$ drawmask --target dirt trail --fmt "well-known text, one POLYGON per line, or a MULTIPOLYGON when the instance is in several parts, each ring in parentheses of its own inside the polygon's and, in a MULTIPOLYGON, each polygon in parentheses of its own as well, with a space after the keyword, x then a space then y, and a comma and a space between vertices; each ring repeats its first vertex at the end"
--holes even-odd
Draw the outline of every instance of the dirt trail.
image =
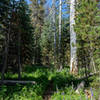
POLYGON ((54 82, 50 81, 44 94, 43 95, 43 100, 51 100, 51 95, 54 93, 53 88, 53 83, 54 82))

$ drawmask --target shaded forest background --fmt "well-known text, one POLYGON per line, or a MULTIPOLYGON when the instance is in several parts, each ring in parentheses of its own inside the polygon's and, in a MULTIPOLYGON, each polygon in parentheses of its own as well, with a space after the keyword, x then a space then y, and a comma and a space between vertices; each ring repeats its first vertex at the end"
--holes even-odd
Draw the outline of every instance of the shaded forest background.
MULTIPOLYGON (((62 20, 61 31, 61 40, 59 40, 59 1, 55 1, 55 10, 53 6, 54 5, 47 4, 49 3, 45 0, 37 1, 38 0, 31 1, 29 5, 23 0, 18 1, 12 0, 5 0, 1 2, 0 3, 0 7, 1 5, 0 12, 0 38, 1 42, 0 43, 0 47, 1 55, 5 54, 4 53, 5 45, 6 45, 4 41, 6 40, 7 34, 8 32, 9 34, 8 38, 9 40, 9 45, 10 46, 15 45, 17 48, 20 44, 19 56, 20 55, 21 64, 33 64, 44 65, 49 66, 54 65, 56 66, 54 67, 59 69, 59 63, 62 63, 63 68, 70 65, 70 29, 69 24, 70 26, 69 17, 69 10, 70 12, 69 5, 70 7, 69 2, 65 1, 62 2, 62 17, 61 22, 62 20), (20 43, 18 43, 18 36, 20 36, 20 43), (61 44, 61 48, 59 48, 59 41, 61 44), (55 23, 53 20, 55 16, 55 23), (54 9, 56 13, 54 14, 54 9)), ((94 1, 90 1, 90 3, 86 3, 89 1, 84 2, 84 0, 83 0, 81 4, 77 4, 76 9, 76 21, 75 30, 77 34, 77 52, 78 68, 89 68, 91 69, 98 70, 99 66, 99 37, 99 30, 100 32, 99 25, 99 10, 97 4, 98 3, 94 1), (87 11, 85 10, 88 9, 87 11)), ((13 59, 11 63, 16 63, 15 59, 11 58, 13 59)), ((14 47, 13 51, 17 51, 18 50, 14 47)), ((2 64, 2 60, 4 61, 0 55, 1 62, 2 64)), ((9 52, 11 48, 9 47, 9 52)), ((12 60, 8 61, 9 62, 12 60)))

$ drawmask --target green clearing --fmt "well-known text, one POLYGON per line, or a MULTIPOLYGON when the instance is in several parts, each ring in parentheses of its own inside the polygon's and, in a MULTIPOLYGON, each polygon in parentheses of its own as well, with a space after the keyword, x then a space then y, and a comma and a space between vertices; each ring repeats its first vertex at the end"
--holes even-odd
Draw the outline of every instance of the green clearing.
MULTIPOLYGON (((36 84, 26 84, 24 85, 20 84, 16 84, 10 85, 12 84, 5 85, 1 85, 0 88, 0 100, 43 100, 43 96, 46 91, 49 87, 48 86, 51 81, 53 85, 52 92, 53 90, 53 92, 50 98, 52 98, 49 100, 86 100, 86 95, 83 90, 80 90, 80 94, 75 93, 75 89, 77 86, 82 80, 78 80, 77 75, 75 78, 74 76, 69 74, 69 68, 65 68, 60 72, 57 71, 49 68, 47 68, 43 66, 38 66, 40 67, 34 66, 25 66, 22 73, 22 80, 31 80, 36 82, 36 84)), ((98 97, 100 93, 100 83, 99 85, 100 78, 97 76, 93 76, 89 78, 84 80, 86 82, 85 87, 84 89, 87 89, 89 92, 91 87, 92 87, 93 93, 93 98, 95 98, 95 100, 98 100, 98 97)), ((17 78, 17 74, 9 73, 8 72, 5 76, 5 78, 10 79, 15 79, 17 78)), ((88 100, 90 100, 89 98, 88 100)))

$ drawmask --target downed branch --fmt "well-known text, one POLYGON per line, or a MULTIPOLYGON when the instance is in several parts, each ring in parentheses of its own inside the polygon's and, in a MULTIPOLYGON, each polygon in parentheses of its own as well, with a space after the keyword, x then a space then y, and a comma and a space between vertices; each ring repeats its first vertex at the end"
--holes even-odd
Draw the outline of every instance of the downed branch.
POLYGON ((27 81, 15 80, 0 80, 0 85, 1 83, 4 84, 10 83, 13 84, 17 83, 22 84, 29 84, 27 83, 35 84, 37 82, 33 81, 27 81))

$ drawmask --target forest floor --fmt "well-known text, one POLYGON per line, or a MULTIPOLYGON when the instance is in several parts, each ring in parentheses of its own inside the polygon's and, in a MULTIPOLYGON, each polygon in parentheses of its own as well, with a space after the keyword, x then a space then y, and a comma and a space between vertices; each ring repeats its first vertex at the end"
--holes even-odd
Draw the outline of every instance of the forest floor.
POLYGON ((43 100, 51 100, 51 96, 52 96, 54 92, 53 89, 53 84, 52 80, 51 80, 48 85, 45 92, 44 92, 43 96, 43 100))
MULTIPOLYGON (((10 85, 12 84, 6 85, 7 84, 0 85, 0 100, 87 100, 88 97, 88 100, 99 100, 100 98, 100 78, 98 75, 94 75, 88 78, 80 79, 76 76, 70 75, 69 70, 69 68, 65 68, 60 72, 56 71, 55 69, 38 66, 25 66, 23 69, 22 76, 22 80, 28 80, 37 82, 34 84, 16 84, 10 85), (75 92, 77 87, 83 80, 85 83, 85 84, 84 88, 80 89, 78 94, 75 92), (91 90, 92 88, 92 92, 91 90)), ((17 73, 14 74, 10 72, 9 72, 5 74, 5 78, 8 79, 13 80, 17 79, 17 73)))

